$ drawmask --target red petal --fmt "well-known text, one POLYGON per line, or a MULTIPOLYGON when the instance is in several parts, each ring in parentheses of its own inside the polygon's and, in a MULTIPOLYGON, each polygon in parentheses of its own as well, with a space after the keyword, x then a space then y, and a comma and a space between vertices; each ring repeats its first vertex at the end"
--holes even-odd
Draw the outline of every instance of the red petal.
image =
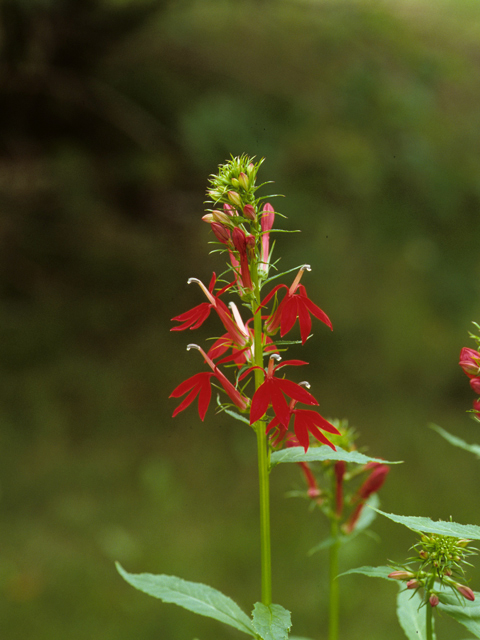
POLYGON ((199 396, 198 401, 198 408, 200 419, 203 421, 210 402, 211 396, 211 392, 210 379, 205 379, 202 385, 199 396))
POLYGON ((330 423, 317 412, 313 410, 301 409, 302 413, 307 414, 314 424, 321 429, 336 435, 340 435, 339 430, 330 423))
POLYGON ((290 419, 291 413, 280 386, 277 383, 279 379, 270 379, 270 396, 272 407, 282 426, 287 430, 290 419))
POLYGON ((201 303, 201 304, 186 312, 173 318, 172 321, 178 321, 184 323, 180 326, 177 326, 171 329, 171 331, 178 331, 186 329, 190 327, 192 329, 198 328, 209 317, 211 306, 209 303, 201 303))
POLYGON ((275 286, 263 300, 261 303, 262 307, 266 305, 277 291, 281 288, 285 288, 288 289, 288 288, 285 284, 280 284, 275 286))
POLYGON ((179 397, 183 395, 197 384, 200 388, 206 375, 209 378, 215 374, 207 372, 200 372, 191 377, 184 381, 173 390, 169 397, 179 397))
POLYGON ((291 330, 295 323, 298 314, 296 297, 292 295, 285 303, 282 309, 281 318, 280 333, 281 337, 282 337, 291 330))
POLYGON ((297 302, 297 307, 300 327, 300 331, 302 340, 302 344, 304 345, 310 334, 312 323, 309 311, 301 298, 299 298, 297 302))
POLYGON ((269 386, 265 380, 256 391, 252 399, 251 407, 250 412, 250 425, 261 419, 266 412, 270 403, 270 391, 269 386))
POLYGON ((307 452, 309 445, 309 441, 308 430, 304 420, 301 414, 297 412, 295 412, 294 430, 300 445, 304 447, 305 452, 307 452))
POLYGON ((304 301, 305 304, 311 313, 318 319, 327 325, 329 328, 333 330, 332 324, 330 320, 323 310, 321 309, 314 303, 309 299, 306 293, 305 287, 303 285, 299 285, 300 295, 304 301))
POLYGON ((308 392, 301 386, 289 380, 276 378, 275 381, 279 388, 291 398, 308 405, 319 405, 318 401, 315 399, 313 395, 308 392))
POLYGON ((196 385, 186 397, 174 411, 171 417, 175 417, 178 413, 182 411, 192 403, 199 392, 200 386, 196 385))

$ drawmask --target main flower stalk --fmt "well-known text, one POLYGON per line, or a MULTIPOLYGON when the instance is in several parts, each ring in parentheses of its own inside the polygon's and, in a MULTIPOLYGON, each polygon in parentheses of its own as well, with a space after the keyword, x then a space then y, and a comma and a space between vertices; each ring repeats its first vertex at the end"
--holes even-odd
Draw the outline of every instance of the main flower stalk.
MULTIPOLYGON (((272 603, 271 551, 270 516, 270 491, 269 487, 270 451, 266 434, 266 424, 264 419, 260 419, 254 424, 257 440, 259 483, 261 553, 261 581, 262 603, 267 606, 272 603)), ((253 280, 255 299, 253 306, 254 320, 254 356, 256 368, 254 372, 255 390, 259 388, 263 382, 262 370, 263 364, 262 323, 258 272, 255 264, 253 271, 253 280)))

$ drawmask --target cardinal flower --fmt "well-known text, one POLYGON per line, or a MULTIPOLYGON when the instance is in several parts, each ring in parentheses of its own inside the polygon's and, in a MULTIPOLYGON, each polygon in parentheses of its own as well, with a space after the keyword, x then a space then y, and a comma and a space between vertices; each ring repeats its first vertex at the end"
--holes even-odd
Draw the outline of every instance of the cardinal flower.
MULTIPOLYGON (((340 432, 330 423, 314 410, 295 408, 298 400, 292 399, 289 404, 289 422, 292 415, 294 418, 294 429, 296 441, 299 445, 303 446, 306 452, 309 446, 309 432, 320 442, 329 446, 334 450, 336 450, 334 445, 330 442, 320 430, 323 430, 336 435, 340 435, 340 432)), ((274 417, 267 426, 267 433, 273 429, 277 429, 277 435, 275 439, 275 444, 278 444, 285 436, 287 432, 288 426, 282 425, 278 417, 274 417)), ((300 387, 308 383, 300 383, 300 387)), ((292 438, 289 438, 289 447, 291 442, 292 438)))
POLYGON ((198 397, 198 407, 200 419, 203 421, 211 399, 211 382, 213 377, 218 380, 229 397, 232 401, 241 411, 245 411, 248 406, 248 401, 232 384, 198 345, 192 344, 187 346, 187 350, 193 349, 197 349, 203 356, 208 365, 212 368, 213 372, 202 372, 190 377, 175 388, 170 397, 178 398, 188 393, 188 394, 173 413, 173 417, 186 408, 198 397))
POLYGON ((265 379, 255 392, 252 400, 250 414, 250 424, 253 424, 262 418, 270 405, 279 421, 282 426, 287 430, 290 417, 290 410, 286 400, 284 394, 291 398, 308 405, 318 405, 316 399, 300 385, 289 380, 275 377, 275 372, 280 368, 289 365, 299 366, 308 363, 298 360, 288 360, 278 365, 274 366, 273 362, 282 358, 278 354, 274 354, 270 356, 268 368, 266 372, 259 366, 250 367, 240 378, 241 379, 254 369, 259 369, 263 372, 265 379))
POLYGON ((286 288, 287 292, 285 296, 271 316, 265 321, 265 328, 268 333, 273 334, 280 328, 280 335, 282 337, 291 330, 297 318, 299 319, 302 344, 304 344, 310 334, 312 322, 309 314, 313 315, 332 329, 331 321, 325 313, 307 297, 306 291, 304 286, 299 284, 302 276, 305 270, 311 270, 309 265, 304 265, 299 271, 295 279, 290 288, 282 284, 276 286, 266 297, 263 301, 262 305, 266 304, 280 288, 286 288))
POLYGON ((189 284, 193 282, 197 283, 201 288, 210 302, 205 302, 184 313, 173 318, 172 320, 182 323, 178 326, 172 328, 171 331, 180 331, 188 328, 195 329, 202 325, 205 320, 209 317, 211 309, 215 309, 219 317, 231 338, 236 342, 242 339, 241 331, 236 324, 226 304, 219 297, 232 286, 231 284, 224 286, 215 296, 214 291, 216 280, 216 274, 213 273, 208 289, 205 286, 201 281, 195 278, 188 279, 189 284))

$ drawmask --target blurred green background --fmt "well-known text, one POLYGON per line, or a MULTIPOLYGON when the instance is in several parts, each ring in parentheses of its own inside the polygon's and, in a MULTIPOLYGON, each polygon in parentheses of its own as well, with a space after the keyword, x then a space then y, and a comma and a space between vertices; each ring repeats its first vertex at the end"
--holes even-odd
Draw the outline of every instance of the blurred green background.
MULTIPOLYGON (((468 336, 472 320, 480 321, 478 242, 480 238, 480 7, 477 2, 272 0, 255 1, 3 0, 0 6, 0 266, 1 270, 0 345, 0 630, 4 639, 204 640, 242 637, 239 633, 136 592, 115 573, 114 559, 130 571, 174 574, 221 589, 247 610, 260 598, 256 442, 248 427, 210 414, 203 425, 193 407, 172 420, 171 390, 201 364, 185 347, 194 334, 199 343, 221 330, 214 317, 195 334, 170 333, 170 318, 203 301, 199 291, 185 285, 189 276, 209 280, 212 270, 222 271, 220 258, 208 255, 209 227, 201 221, 207 177, 232 153, 267 157, 261 176, 287 197, 274 203, 287 217, 283 225, 302 234, 277 236, 277 252, 285 269, 307 262, 314 270, 303 278, 309 294, 333 319, 333 334, 317 321, 309 344, 289 354, 309 360, 308 376, 323 415, 350 419, 370 454, 406 463, 393 469, 380 495, 385 511, 480 524, 478 500, 479 464, 471 455, 452 448, 426 425, 432 421, 470 442, 480 442, 478 426, 466 415, 474 396, 457 363, 461 346, 475 346, 468 336)), ((326 532, 320 514, 307 512, 305 501, 284 498, 287 491, 302 484, 299 469, 285 465, 272 472, 274 600, 293 611, 294 633, 322 640, 326 637, 326 555, 306 555, 326 532)), ((360 576, 342 577, 342 639, 400 640, 403 636, 395 617, 395 586, 360 576)), ((409 531, 380 518, 375 524, 380 542, 364 537, 344 551, 341 568, 403 560, 415 538, 409 531)), ((460 628, 441 619, 438 640, 465 638, 460 628)), ((480 566, 471 573, 471 586, 480 591, 480 566)))

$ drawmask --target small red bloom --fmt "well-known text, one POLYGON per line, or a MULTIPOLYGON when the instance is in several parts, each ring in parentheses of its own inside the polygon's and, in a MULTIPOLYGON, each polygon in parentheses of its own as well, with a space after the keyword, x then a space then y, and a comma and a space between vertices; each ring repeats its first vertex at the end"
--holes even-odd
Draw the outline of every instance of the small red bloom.
POLYGON ((245 411, 248 406, 248 401, 231 383, 199 346, 191 344, 186 349, 194 348, 198 350, 203 356, 206 362, 212 369, 214 373, 206 372, 201 372, 189 378, 176 387, 169 397, 179 397, 189 392, 187 396, 175 410, 173 414, 173 417, 186 408, 199 396, 199 416, 203 422, 211 397, 211 380, 213 376, 219 381, 225 391, 232 401, 241 411, 245 411))
POLYGON ((302 403, 312 405, 319 405, 314 397, 302 387, 298 384, 283 378, 278 378, 274 376, 275 371, 284 366, 291 365, 302 365, 308 363, 297 360, 292 360, 286 361, 276 366, 273 366, 274 355, 270 357, 267 373, 258 366, 252 367, 242 374, 241 378, 248 374, 251 370, 256 368, 261 370, 265 376, 265 380, 255 392, 252 401, 250 413, 250 424, 254 423, 262 418, 270 405, 271 405, 280 424, 287 430, 291 413, 289 407, 285 399, 284 394, 302 403))
POLYGON ((201 288, 210 302, 204 302, 190 310, 173 318, 172 321, 177 321, 183 324, 172 328, 171 331, 180 331, 188 328, 195 329, 202 325, 209 316, 211 309, 215 309, 219 317, 228 333, 234 341, 241 340, 241 334, 229 311, 227 306, 219 297, 232 286, 232 284, 226 285, 215 296, 214 291, 216 280, 216 274, 213 273, 208 290, 201 281, 195 278, 188 279, 189 284, 193 282, 197 283, 201 288))
POLYGON ((471 378, 475 377, 480 375, 480 353, 476 350, 469 348, 465 347, 461 349, 459 362, 460 366, 466 375, 471 378))
POLYGON ((172 417, 174 417, 186 408, 199 396, 198 404, 199 418, 203 421, 211 399, 211 378, 215 374, 208 372, 200 372, 189 378, 176 387, 169 397, 180 397, 186 393, 190 392, 174 411, 172 417))
POLYGON ((287 293, 274 312, 265 322, 265 328, 268 333, 273 334, 280 328, 280 332, 281 338, 290 331, 298 317, 299 320, 302 343, 303 345, 310 334, 312 322, 309 314, 313 315, 325 324, 332 330, 331 321, 325 313, 307 297, 306 291, 304 286, 299 284, 301 278, 305 270, 310 270, 309 265, 304 265, 299 271, 295 279, 290 288, 282 284, 275 287, 263 300, 262 305, 265 305, 280 288, 284 288, 288 289, 287 293))

